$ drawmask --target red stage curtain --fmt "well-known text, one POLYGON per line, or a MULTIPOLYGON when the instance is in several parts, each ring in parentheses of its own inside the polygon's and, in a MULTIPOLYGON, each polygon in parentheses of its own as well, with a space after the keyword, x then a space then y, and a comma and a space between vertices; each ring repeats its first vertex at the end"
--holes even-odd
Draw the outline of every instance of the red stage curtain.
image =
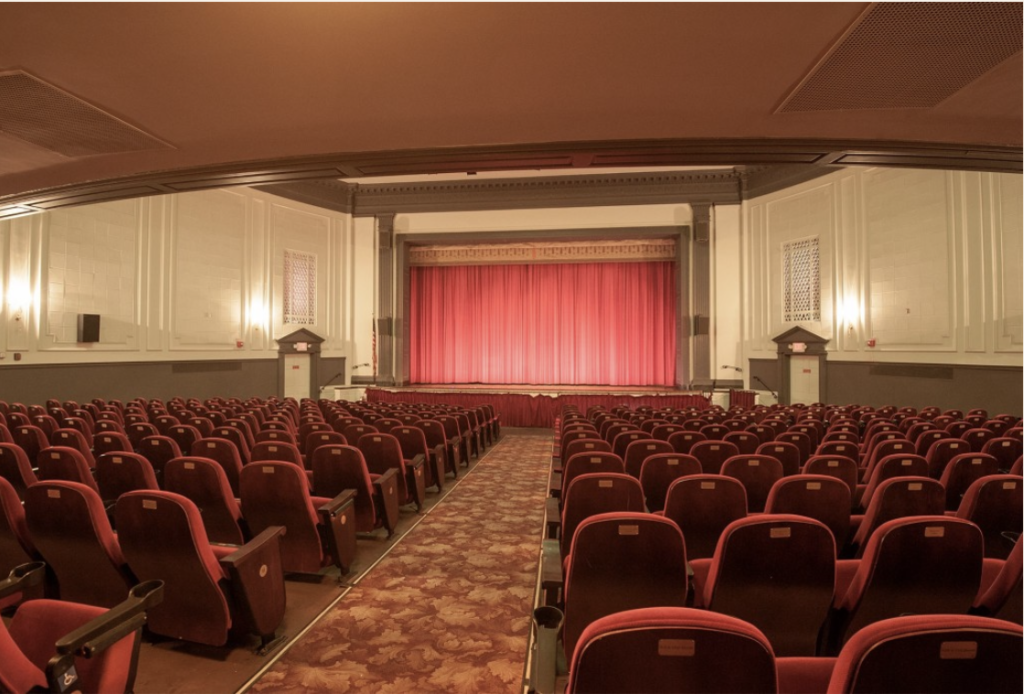
POLYGON ((675 264, 671 262, 642 262, 634 263, 604 263, 434 267, 412 267, 410 298, 410 378, 412 383, 572 384, 576 385, 667 386, 675 385, 676 331, 675 264))

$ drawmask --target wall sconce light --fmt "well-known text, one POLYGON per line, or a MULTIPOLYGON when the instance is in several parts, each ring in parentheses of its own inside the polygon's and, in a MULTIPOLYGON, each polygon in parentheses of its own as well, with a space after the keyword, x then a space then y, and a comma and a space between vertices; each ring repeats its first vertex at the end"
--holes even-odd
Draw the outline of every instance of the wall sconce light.
POLYGON ((12 280, 8 286, 7 299, 8 310, 11 318, 16 321, 22 321, 33 304, 33 296, 28 283, 20 280, 12 280))
POLYGON ((250 300, 248 308, 248 315, 247 317, 249 326, 255 331, 266 330, 269 319, 269 313, 261 298, 254 298, 250 300))
POLYGON ((840 326, 845 326, 851 333, 861 321, 862 312, 860 303, 853 295, 842 298, 839 308, 839 313, 838 320, 840 326))

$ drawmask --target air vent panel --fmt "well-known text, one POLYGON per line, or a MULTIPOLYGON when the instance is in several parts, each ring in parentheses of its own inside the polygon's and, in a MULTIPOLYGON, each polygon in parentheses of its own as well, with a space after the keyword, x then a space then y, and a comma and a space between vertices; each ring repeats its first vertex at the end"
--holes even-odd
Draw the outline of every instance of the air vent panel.
POLYGON ((777 111, 792 112, 933 107, 999 64, 1022 50, 1022 3, 972 3, 910 2, 904 3, 880 3, 871 8, 834 48, 809 74, 777 111))
POLYGON ((20 71, 0 74, 0 131, 69 158, 168 148, 168 144, 77 98, 26 73, 20 71))

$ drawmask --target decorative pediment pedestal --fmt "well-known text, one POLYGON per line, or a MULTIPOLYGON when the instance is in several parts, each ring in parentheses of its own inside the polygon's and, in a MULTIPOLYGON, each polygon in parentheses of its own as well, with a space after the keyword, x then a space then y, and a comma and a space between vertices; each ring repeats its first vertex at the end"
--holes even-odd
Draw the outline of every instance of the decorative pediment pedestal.
POLYGON ((305 398, 318 398, 320 355, 323 338, 305 329, 301 329, 276 340, 279 344, 278 393, 280 397, 292 397, 298 400, 305 398))

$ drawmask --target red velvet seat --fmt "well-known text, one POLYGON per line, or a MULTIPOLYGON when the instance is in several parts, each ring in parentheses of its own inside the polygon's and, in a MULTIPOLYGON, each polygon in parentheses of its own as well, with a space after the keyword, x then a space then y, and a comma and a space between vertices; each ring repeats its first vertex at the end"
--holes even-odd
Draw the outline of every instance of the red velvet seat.
POLYGON ((140 454, 132 452, 111 452, 98 456, 95 476, 101 499, 107 504, 113 504, 120 495, 129 491, 159 488, 155 473, 149 460, 140 454))
POLYGON ((760 444, 753 452, 758 455, 766 455, 774 458, 782 464, 783 476, 788 476, 798 474, 801 468, 802 453, 797 445, 793 443, 784 441, 772 441, 760 444))
POLYGON ((99 432, 93 437, 94 456, 98 459, 102 454, 114 452, 134 452, 135 448, 129 439, 125 434, 112 431, 107 431, 103 432, 99 432))
POLYGON ((938 481, 923 477, 898 477, 885 480, 876 489, 862 518, 856 517, 857 526, 849 546, 850 553, 858 557, 862 555, 872 535, 880 526, 889 521, 910 516, 935 516, 944 514, 945 498, 945 491, 938 481))
POLYGON ((19 498, 23 498, 24 492, 26 488, 37 481, 36 475, 33 469, 29 458, 19 445, 11 443, 0 443, 0 477, 6 480, 12 487, 19 498))
POLYGON ((396 469, 400 504, 405 505, 415 503, 419 511, 424 503, 425 480, 422 463, 414 466, 406 464, 399 442, 393 435, 378 433, 368 433, 360 437, 355 446, 361 451, 371 474, 383 475, 388 469, 396 469))
POLYGON ((963 453, 953 458, 943 472, 940 482, 946 490, 946 510, 954 512, 958 509, 966 492, 974 481, 983 477, 999 474, 999 461, 993 456, 983 453, 963 453))
POLYGON ((94 489, 75 482, 44 481, 30 487, 25 494, 25 517, 33 544, 56 576, 61 599, 103 607, 111 607, 126 599, 129 589, 138 582, 127 566, 116 536, 113 532, 100 496, 94 489))
POLYGON ((159 481, 162 477, 163 470, 167 462, 182 455, 181 450, 175 440, 165 435, 157 435, 144 438, 139 444, 138 452, 146 457, 151 463, 159 481))
MULTIPOLYGON (((6 479, 0 478, 0 576, 7 576, 14 568, 23 564, 41 560, 41 556, 33 544, 25 518, 24 506, 12 486, 6 479)), ((0 598, 0 609, 8 606, 0 598)))
POLYGON ((168 430, 167 435, 177 443, 180 451, 184 452, 189 451, 196 441, 203 437, 198 428, 187 424, 180 424, 172 427, 168 430))
POLYGON ((559 549, 563 560, 569 556, 575 532, 582 522, 592 516, 612 512, 644 512, 644 502, 642 489, 636 479, 623 473, 601 472, 579 474, 572 478, 566 487, 564 501, 562 508, 559 549))
POLYGON ((765 514, 791 514, 812 518, 824 524, 832 532, 838 552, 845 545, 850 526, 850 490, 846 483, 835 477, 823 475, 803 474, 795 476, 782 478, 774 484, 768 496, 765 507, 765 514))
POLYGON ((50 447, 41 451, 37 458, 37 470, 36 475, 39 481, 50 480, 58 480, 78 482, 90 487, 98 493, 98 487, 90 467, 81 452, 73 448, 63 447, 50 447))
POLYGON ((983 576, 983 584, 971 607, 971 613, 983 616, 988 616, 1013 622, 1019 625, 1022 621, 1022 558, 1022 544, 1018 539, 1006 560, 992 559, 985 559, 985 570, 990 563, 995 565, 992 580, 986 583, 983 576))
POLYGON ((164 468, 163 489, 183 496, 194 502, 200 512, 208 538, 211 542, 240 545, 244 543, 241 508, 232 491, 223 468, 213 459, 191 456, 184 456, 170 460, 164 468))
POLYGON ((668 489, 677 478, 703 473, 700 464, 693 456, 673 452, 651 455, 645 459, 640 472, 640 481, 647 509, 652 512, 664 510, 668 489))
POLYGON ((701 464, 704 474, 719 474, 726 460, 740 453, 734 444, 715 440, 707 440, 695 443, 689 450, 689 454, 696 458, 701 464))
POLYGON ((566 655, 571 659, 567 694, 609 694, 623 692, 675 693, 696 692, 715 694, 738 692, 775 692, 777 687, 776 663, 771 646, 763 634, 750 624, 729 616, 683 607, 650 607, 619 612, 594 620, 583 632, 573 653, 566 655))
POLYGON ((693 560, 694 588, 701 592, 694 605, 745 620, 759 629, 769 640, 777 656, 815 656, 819 632, 828 615, 834 592, 836 571, 836 547, 832 532, 822 523, 804 516, 762 514, 739 519, 727 526, 719 540, 713 559, 693 560), (703 587, 698 582, 698 575, 704 575, 703 587))
POLYGON ((806 462, 817 448, 817 442, 809 435, 801 431, 788 430, 776 436, 775 441, 792 443, 797 447, 800 453, 800 468, 806 462))
POLYGON ((443 470, 445 475, 450 472, 457 478, 458 474, 458 468, 454 461, 450 459, 448 453, 449 449, 448 442, 443 425, 439 422, 426 419, 417 419, 411 424, 423 432, 430 452, 429 461, 435 468, 443 470))
MULTIPOLYGON (((46 599, 28 600, 18 608, 9 624, 0 623, 0 690, 17 694, 40 691, 131 692, 133 688, 145 611, 160 603, 164 586, 158 581, 136 586, 126 600, 110 610, 95 606, 46 599)), ((20 567, 0 583, 0 605, 10 596, 30 590, 41 582, 44 569, 41 564, 20 567)))
MULTIPOLYGON (((877 460, 870 470, 870 474, 865 485, 858 485, 854 500, 855 508, 866 508, 870 503, 873 496, 880 484, 889 479, 900 477, 928 477, 928 463, 923 457, 910 453, 894 453, 877 460)), ((882 451, 881 447, 875 451, 882 451)))
POLYGON ((148 629, 156 634, 213 646, 223 646, 233 636, 258 635, 265 645, 272 641, 285 613, 285 594, 281 560, 280 527, 269 528, 241 548, 221 556, 215 553, 208 540, 199 511, 193 502, 179 495, 163 491, 133 491, 119 497, 115 512, 119 538, 125 556, 136 575, 144 581, 159 577, 165 583, 164 602, 148 613, 148 629))
POLYGON ((328 445, 348 445, 347 439, 341 434, 328 427, 326 430, 318 430, 310 433, 305 440, 305 445, 302 452, 308 469, 312 469, 310 463, 313 454, 318 447, 328 445))
POLYGON ((237 499, 239 492, 239 478, 243 464, 237 446, 231 440, 213 437, 201 439, 194 444, 190 452, 191 455, 215 460, 224 470, 233 493, 237 499))
POLYGON ((954 457, 970 451, 970 445, 966 442, 959 439, 943 438, 935 441, 930 445, 925 455, 929 469, 928 475, 934 479, 941 479, 944 469, 954 457))
POLYGON ((250 462, 250 455, 251 447, 247 441, 243 431, 237 428, 229 426, 219 426, 214 429, 213 434, 210 438, 218 439, 224 439, 230 442, 235 446, 236 452, 240 461, 243 466, 250 462))
POLYGON ((369 533, 381 527, 386 529, 388 539, 394 534, 399 515, 399 503, 397 477, 399 471, 391 469, 382 474, 371 474, 359 449, 349 445, 331 444, 317 448, 312 457, 314 495, 333 499, 346 490, 353 490, 355 494, 355 523, 358 532, 369 533))
POLYGON ((993 438, 985 442, 981 452, 991 455, 997 460, 1000 472, 1004 472, 1009 471, 1013 464, 1022 454, 1022 443, 1021 439, 1007 436, 993 438))
POLYGON ((650 438, 641 438, 632 442, 627 446, 623 460, 626 473, 639 479, 640 473, 644 460, 649 456, 659 454, 674 453, 674 449, 668 442, 650 438))
POLYGON ((1012 549, 1015 539, 1014 535, 1019 536, 1022 530, 1022 479, 1015 475, 991 475, 977 480, 968 488, 956 513, 956 517, 974 522, 981 530, 984 537, 984 552, 986 557, 1002 559, 1007 557, 1012 549))
POLYGON ((773 485, 784 476, 782 465, 776 458, 764 455, 737 455, 726 460, 721 469, 721 475, 739 480, 743 485, 746 492, 748 513, 759 513, 763 511, 769 493, 773 485))
POLYGON ((848 641, 837 658, 827 690, 831 694, 874 692, 905 694, 925 692, 940 694, 978 694, 996 692, 1019 692, 1022 688, 1020 657, 1024 636, 1020 627, 1004 621, 981 617, 950 614, 903 616, 879 621, 862 629, 848 641))
POLYGON ((670 435, 669 441, 676 453, 689 454, 693 446, 702 441, 708 440, 704 435, 696 431, 688 431, 684 430, 670 435))
POLYGON ((746 493, 742 484, 736 479, 719 475, 700 474, 679 478, 672 483, 667 494, 663 515, 676 523, 687 539, 687 554, 692 559, 712 557, 722 531, 733 521, 746 516, 747 512, 746 493))
POLYGON ((565 619, 563 635, 566 656, 571 659, 583 631, 596 620, 614 613, 645 607, 685 607, 688 584, 686 563, 687 555, 682 533, 674 523, 659 516, 642 513, 604 513, 587 518, 577 528, 572 543, 572 551, 566 560, 565 587, 565 619))
POLYGON ((82 432, 75 429, 61 428, 54 432, 51 438, 51 446, 56 447, 60 447, 71 448, 79 452, 85 460, 90 469, 95 467, 95 459, 92 452, 92 439, 91 435, 87 436, 82 432))
POLYGON ((250 451, 250 463, 254 463, 264 461, 282 461, 289 462, 303 469, 303 461, 301 453, 297 445, 273 441, 266 441, 255 444, 250 451))
POLYGON ((282 566, 286 572, 315 573, 332 564, 347 574, 355 555, 355 528, 354 492, 345 492, 332 499, 311 496, 307 477, 301 467, 289 462, 265 461, 244 466, 240 478, 242 512, 251 532, 256 535, 274 526, 283 526, 287 529, 281 544, 282 566))
POLYGON ((412 426, 408 426, 400 423, 391 428, 390 434, 398 441, 403 458, 408 466, 417 460, 421 458, 424 471, 425 487, 436 487, 438 492, 443 490, 445 474, 443 466, 443 459, 433 454, 432 449, 428 447, 427 440, 422 429, 412 426))
POLYGON ((997 432, 989 428, 979 428, 969 429, 962 433, 960 438, 968 444, 972 452, 981 452, 987 442, 1000 436, 1002 432, 997 432))
POLYGON ((834 653, 855 633, 869 624, 905 614, 966 614, 978 591, 982 574, 983 540, 980 530, 973 523, 945 516, 920 515, 892 520, 880 525, 871 537, 849 586, 842 595, 837 595, 828 630, 829 652, 834 653))

